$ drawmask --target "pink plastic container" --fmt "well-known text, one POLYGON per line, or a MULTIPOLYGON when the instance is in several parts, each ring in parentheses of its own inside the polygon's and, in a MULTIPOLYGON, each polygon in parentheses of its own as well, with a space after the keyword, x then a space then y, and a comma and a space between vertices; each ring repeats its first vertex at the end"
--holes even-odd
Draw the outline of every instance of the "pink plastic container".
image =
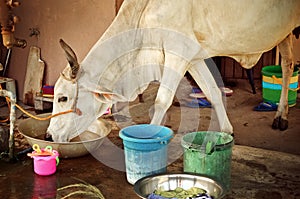
POLYGON ((36 174, 45 176, 54 174, 56 172, 56 168, 59 163, 59 159, 58 157, 59 155, 57 151, 55 150, 53 150, 54 155, 48 156, 32 156, 32 157, 34 160, 34 171, 36 174))

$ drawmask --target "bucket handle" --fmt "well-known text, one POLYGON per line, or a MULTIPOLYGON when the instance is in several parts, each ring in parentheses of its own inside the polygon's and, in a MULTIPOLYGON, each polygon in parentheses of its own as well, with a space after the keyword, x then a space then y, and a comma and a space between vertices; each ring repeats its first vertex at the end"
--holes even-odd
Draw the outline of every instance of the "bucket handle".
POLYGON ((220 149, 223 150, 228 148, 231 147, 233 142, 232 141, 228 143, 220 145, 218 145, 215 143, 211 141, 208 141, 205 146, 205 154, 210 155, 216 151, 219 151, 220 149))
MULTIPOLYGON (((274 75, 272 75, 272 77, 276 83, 280 84, 282 87, 282 81, 274 75)), ((300 87, 293 89, 291 88, 287 88, 292 91, 296 91, 300 89, 300 87)))
POLYGON ((161 140, 160 144, 164 145, 168 144, 168 141, 166 140, 162 141, 161 140))
POLYGON ((56 167, 59 163, 59 157, 57 155, 56 160, 56 167))

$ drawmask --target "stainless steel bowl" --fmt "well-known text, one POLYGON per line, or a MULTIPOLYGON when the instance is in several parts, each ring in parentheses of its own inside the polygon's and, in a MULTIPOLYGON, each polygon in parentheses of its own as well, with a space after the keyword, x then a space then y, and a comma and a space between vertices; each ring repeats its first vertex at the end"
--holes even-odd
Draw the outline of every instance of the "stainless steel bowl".
POLYGON ((180 187, 186 190, 192 187, 198 187, 206 190, 208 194, 216 199, 219 199, 225 196, 222 186, 218 183, 212 179, 207 177, 194 174, 190 174, 184 173, 182 174, 162 174, 145 177, 137 181, 134 185, 134 191, 140 198, 147 199, 148 195, 152 193, 157 189, 162 188, 165 190, 173 190, 180 187))
MULTIPOLYGON (((99 132, 99 135, 86 131, 83 134, 72 139, 71 142, 50 142, 44 140, 44 136, 49 125, 50 120, 42 121, 37 120, 29 118, 20 122, 18 126, 18 130, 26 139, 31 146, 34 144, 39 144, 40 148, 44 148, 49 145, 55 150, 58 151, 60 158, 73 158, 83 156, 97 150, 101 145, 105 137, 109 134, 111 130, 111 126, 107 126, 103 132, 99 132)), ((37 115, 41 117, 46 117, 51 114, 43 114, 37 115)), ((103 121, 103 125, 108 125, 103 121)))

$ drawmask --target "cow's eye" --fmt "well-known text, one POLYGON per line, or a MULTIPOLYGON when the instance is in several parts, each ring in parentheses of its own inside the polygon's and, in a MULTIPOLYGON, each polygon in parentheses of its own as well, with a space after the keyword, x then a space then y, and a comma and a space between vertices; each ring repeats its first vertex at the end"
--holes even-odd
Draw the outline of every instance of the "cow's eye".
POLYGON ((60 97, 58 98, 58 102, 65 102, 69 99, 65 96, 60 97))

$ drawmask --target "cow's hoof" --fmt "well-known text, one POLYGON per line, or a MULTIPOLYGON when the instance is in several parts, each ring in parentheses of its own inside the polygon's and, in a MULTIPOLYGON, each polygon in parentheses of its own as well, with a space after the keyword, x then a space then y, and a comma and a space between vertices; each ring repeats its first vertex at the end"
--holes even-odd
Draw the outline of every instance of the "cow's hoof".
POLYGON ((288 120, 282 119, 281 118, 280 123, 279 129, 282 131, 286 130, 288 127, 288 120))
POLYGON ((278 129, 279 128, 280 118, 281 117, 278 117, 274 119, 272 125, 273 130, 274 129, 278 129))
POLYGON ((282 131, 286 130, 288 127, 288 120, 283 119, 280 117, 276 118, 273 120, 272 128, 274 129, 278 129, 282 131))
POLYGON ((52 136, 50 134, 46 133, 44 137, 44 140, 47 141, 53 142, 52 136))

